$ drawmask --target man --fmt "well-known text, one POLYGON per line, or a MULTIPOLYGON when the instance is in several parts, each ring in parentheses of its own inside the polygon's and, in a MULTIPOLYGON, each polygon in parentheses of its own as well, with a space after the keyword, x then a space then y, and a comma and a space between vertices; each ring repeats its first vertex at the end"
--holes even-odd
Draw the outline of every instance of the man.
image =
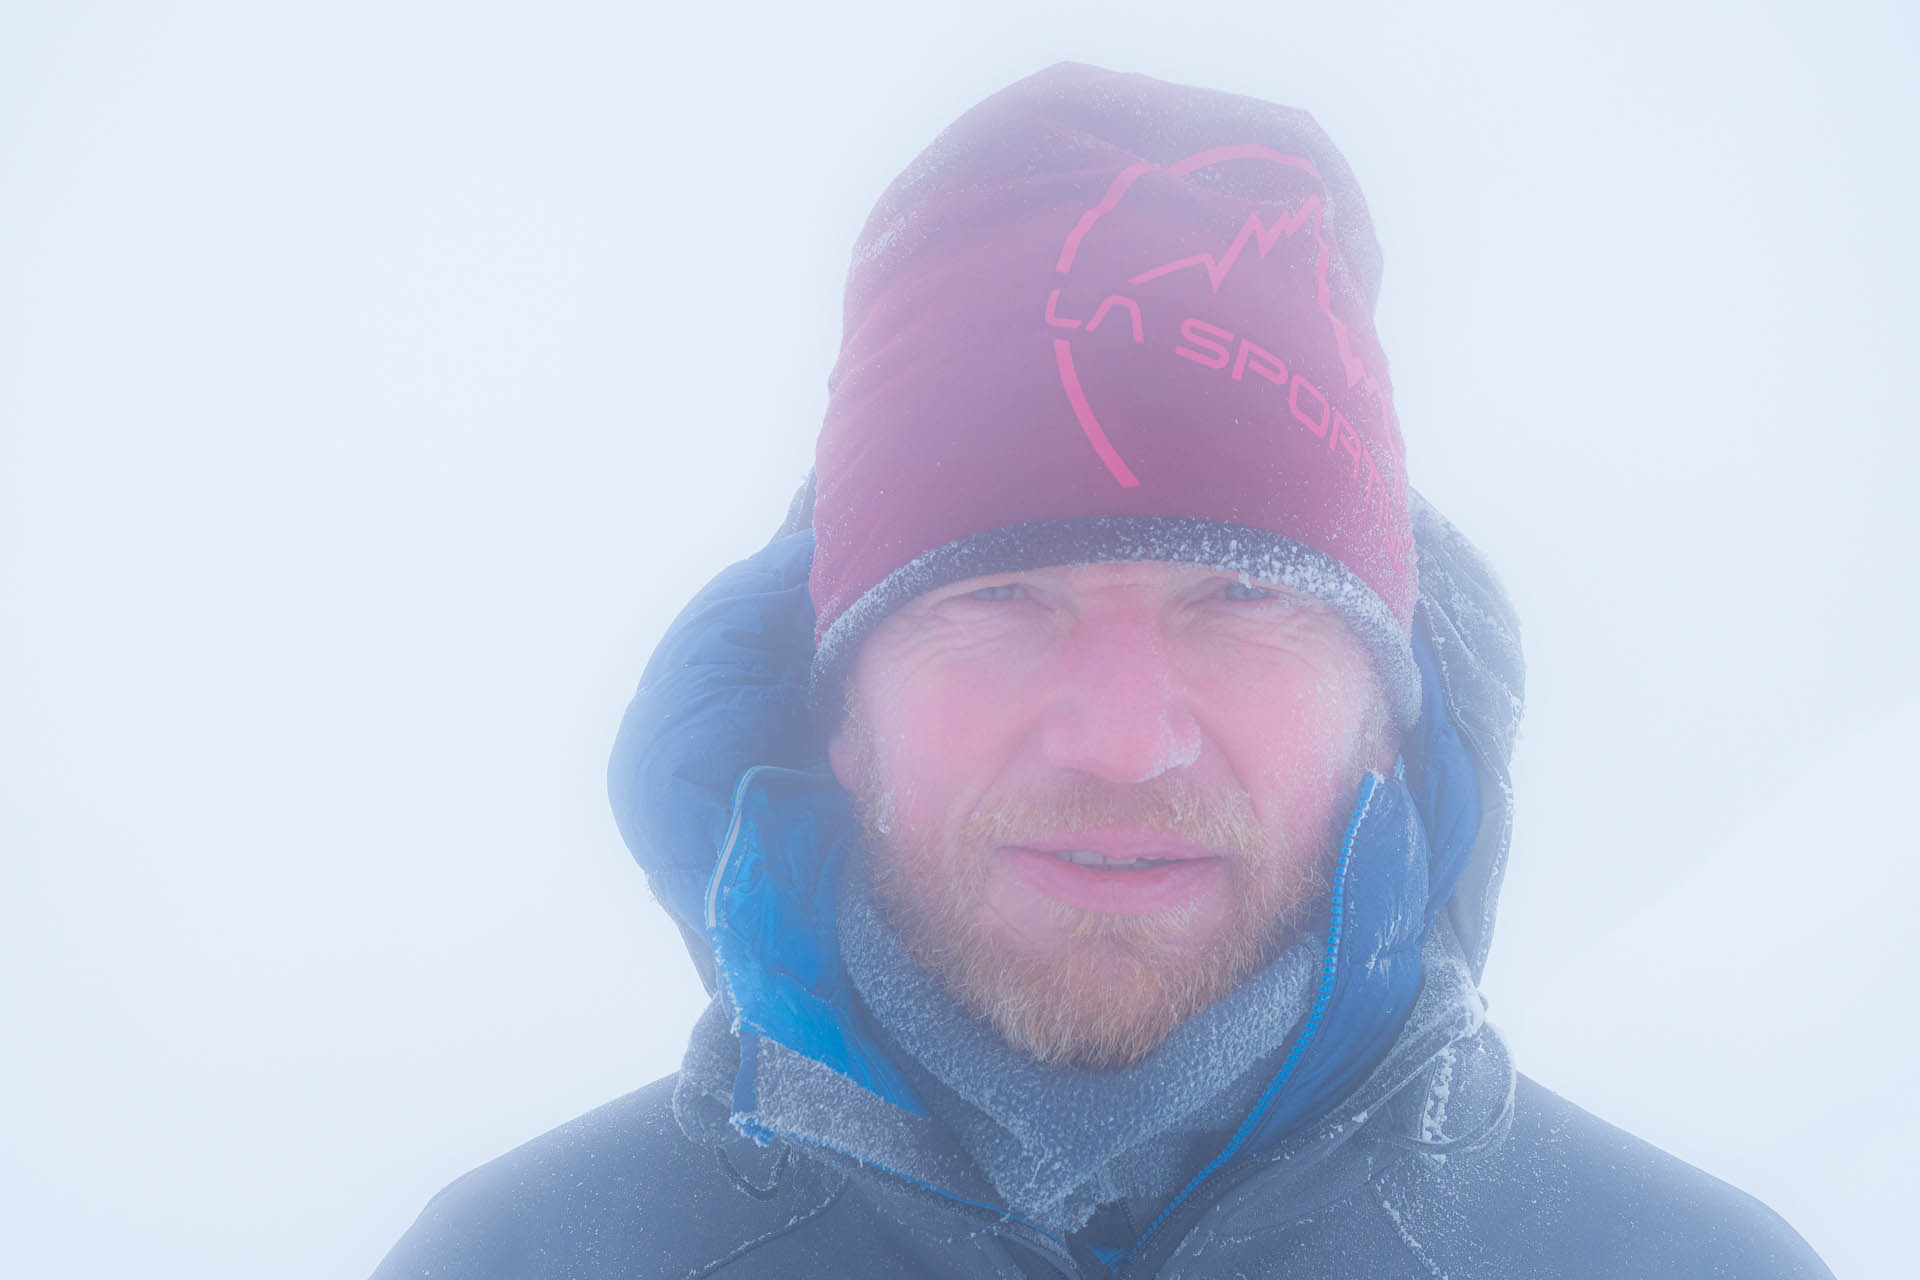
POLYGON ((1354 176, 1306 115, 1264 103, 1065 64, 998 93, 954 124, 885 194, 858 245, 816 471, 771 545, 715 580, 680 618, 650 663, 615 750, 611 788, 622 828, 714 995, 678 1074, 588 1115, 454 1183, 388 1257, 379 1276, 1478 1276, 1823 1276, 1827 1272, 1793 1231, 1758 1203, 1576 1109, 1515 1072, 1478 995, 1510 829, 1508 762, 1520 711, 1521 665, 1513 613, 1478 554, 1409 488, 1386 366, 1371 323, 1380 259, 1354 176))

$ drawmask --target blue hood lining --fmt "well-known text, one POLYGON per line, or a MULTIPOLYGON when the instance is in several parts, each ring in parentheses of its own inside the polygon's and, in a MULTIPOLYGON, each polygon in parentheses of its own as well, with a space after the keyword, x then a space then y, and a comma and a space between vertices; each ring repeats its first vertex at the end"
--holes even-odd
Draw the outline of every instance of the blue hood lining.
MULTIPOLYGON (((826 769, 804 771, 762 766, 747 771, 737 785, 733 818, 716 867, 706 907, 708 937, 740 1031, 763 1036, 830 1067, 891 1104, 918 1116, 925 1108, 903 1075, 862 1026, 858 1002, 841 960, 838 925, 838 886, 855 838, 848 797, 826 769)), ((736 1100, 735 1114, 751 1113, 736 1100)))

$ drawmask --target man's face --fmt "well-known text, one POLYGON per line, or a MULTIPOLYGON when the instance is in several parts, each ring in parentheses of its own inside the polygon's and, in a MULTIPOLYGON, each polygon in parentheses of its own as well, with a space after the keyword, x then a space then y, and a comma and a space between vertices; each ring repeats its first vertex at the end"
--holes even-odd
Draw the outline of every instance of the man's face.
POLYGON ((830 741, 830 760, 865 829, 876 896, 918 959, 1017 1048, 1043 1061, 1091 1067, 1130 1065, 1273 957, 1312 907, 1363 773, 1392 759, 1384 690, 1363 647, 1339 615, 1309 597, 1216 571, 1163 562, 1049 568, 966 580, 924 595, 891 614, 866 641, 850 679, 846 720, 830 741))

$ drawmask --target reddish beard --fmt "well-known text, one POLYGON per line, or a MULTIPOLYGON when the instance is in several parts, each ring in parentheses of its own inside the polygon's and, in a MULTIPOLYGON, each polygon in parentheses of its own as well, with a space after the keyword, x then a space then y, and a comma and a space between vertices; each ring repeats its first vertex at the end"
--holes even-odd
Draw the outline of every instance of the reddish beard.
POLYGON ((1013 1048, 1045 1063, 1095 1069, 1130 1067, 1151 1052, 1185 1019, 1214 1003, 1274 958, 1294 936, 1325 888, 1330 839, 1313 851, 1279 847, 1257 818, 1245 791, 1204 794, 1183 774, 1167 774, 1140 784, 1116 786, 1074 774, 1046 793, 999 798, 975 811, 950 839, 911 840, 902 830, 869 727, 855 710, 848 730, 860 762, 854 807, 867 841, 866 863, 875 899, 916 960, 1013 1048), (1041 832, 1059 834, 1117 826, 1160 833, 1216 851, 1228 869, 1227 917, 1203 939, 1194 938, 1192 904, 1149 915, 1109 915, 1050 900, 1046 907, 1063 946, 1043 953, 1008 944, 986 902, 993 852, 1041 832))

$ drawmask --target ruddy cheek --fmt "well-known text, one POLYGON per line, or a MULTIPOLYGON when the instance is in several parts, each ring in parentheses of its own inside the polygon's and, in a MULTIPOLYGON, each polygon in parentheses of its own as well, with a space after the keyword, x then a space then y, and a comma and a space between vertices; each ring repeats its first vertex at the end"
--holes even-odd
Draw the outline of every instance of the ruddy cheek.
POLYGON ((1006 705, 1006 695, 977 673, 972 664, 941 663, 921 667, 911 682, 901 682, 897 687, 894 701, 896 722, 920 737, 960 742, 977 736, 995 708, 1006 705))
POLYGON ((1221 745, 1253 800, 1256 817, 1270 833, 1283 832, 1291 836, 1301 828, 1316 826, 1331 802, 1343 765, 1332 741, 1319 727, 1303 723, 1295 710, 1282 706, 1267 709, 1263 716, 1243 722, 1243 732, 1221 745))

